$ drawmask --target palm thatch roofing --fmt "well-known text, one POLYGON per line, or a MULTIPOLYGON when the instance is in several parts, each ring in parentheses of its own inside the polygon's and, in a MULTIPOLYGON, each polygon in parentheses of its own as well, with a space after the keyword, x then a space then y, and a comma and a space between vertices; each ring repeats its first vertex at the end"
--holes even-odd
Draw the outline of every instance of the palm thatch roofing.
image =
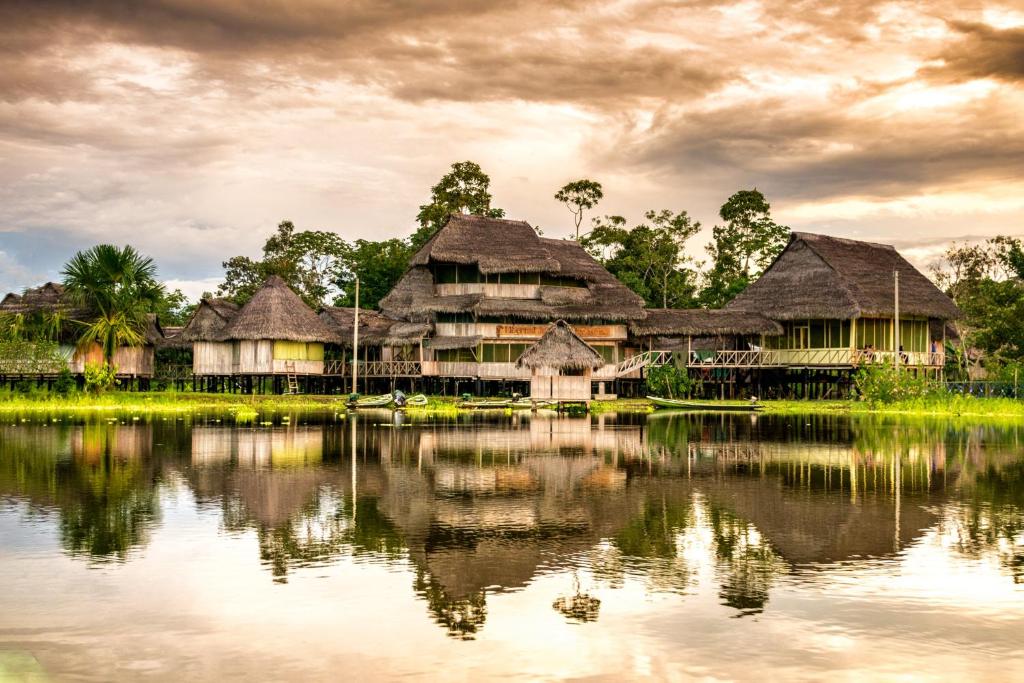
POLYGON ((6 295, 0 304, 0 311, 15 314, 30 314, 40 312, 52 312, 60 310, 69 314, 81 315, 83 311, 75 305, 62 284, 53 282, 48 282, 40 286, 27 289, 20 295, 12 292, 6 295))
MULTIPOLYGON (((359 315, 359 346, 379 346, 384 344, 389 332, 395 321, 378 312, 360 308, 359 315)), ((344 307, 326 306, 320 313, 321 320, 330 328, 337 338, 336 342, 345 347, 351 347, 353 339, 355 320, 355 307, 344 307)))
POLYGON ((425 337, 431 333, 434 329, 432 323, 418 322, 411 322, 395 321, 390 327, 383 343, 389 346, 400 346, 419 343, 425 337))
POLYGON ((729 336, 764 335, 777 336, 784 332, 780 324, 757 313, 741 311, 692 309, 647 309, 647 318, 629 323, 630 334, 639 337, 684 336, 729 336))
POLYGON ((482 340, 482 336, 438 336, 430 339, 427 343, 428 347, 437 350, 466 349, 471 348, 476 348, 482 340))
POLYGON ((540 243, 535 231, 527 222, 460 214, 451 214, 443 227, 410 259, 410 266, 424 266, 431 262, 477 265, 481 273, 493 274, 522 272, 561 273, 561 265, 540 243))
POLYGON ((565 320, 559 320, 548 328, 540 339, 525 350, 516 361, 516 368, 552 368, 560 371, 573 370, 597 369, 603 365, 604 361, 600 354, 579 337, 565 320))
POLYGON ((281 278, 275 275, 268 278, 253 296, 216 336, 217 341, 240 340, 275 340, 301 342, 333 342, 338 341, 336 336, 310 307, 306 305, 298 295, 293 292, 281 278))
POLYGON ((476 316, 503 317, 535 320, 608 321, 638 320, 644 317, 643 300, 614 277, 575 241, 540 238, 527 222, 469 216, 454 215, 411 259, 410 268, 379 305, 386 316, 408 320, 429 321, 438 313, 466 313, 476 316), (515 272, 550 274, 578 280, 582 287, 540 286, 540 299, 523 299, 487 297, 480 293, 437 296, 430 265, 438 263, 475 265, 485 274, 515 272))
POLYGON ((182 345, 198 341, 218 341, 227 324, 237 315, 240 309, 238 305, 225 299, 215 298, 203 298, 179 334, 171 338, 176 345, 182 345))
POLYGON ((787 246, 762 276, 726 306, 724 310, 755 312, 776 320, 817 318, 830 319, 849 319, 861 317, 891 317, 894 313, 894 272, 899 272, 900 315, 947 319, 960 318, 960 311, 950 299, 891 246, 794 231, 787 246))

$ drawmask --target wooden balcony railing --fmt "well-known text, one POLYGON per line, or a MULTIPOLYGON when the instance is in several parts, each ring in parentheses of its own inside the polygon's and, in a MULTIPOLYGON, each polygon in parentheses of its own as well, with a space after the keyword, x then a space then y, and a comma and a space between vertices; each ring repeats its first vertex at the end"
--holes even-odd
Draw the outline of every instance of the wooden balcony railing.
POLYGON ((944 353, 876 351, 870 352, 861 350, 835 349, 763 350, 736 350, 692 351, 687 362, 688 366, 699 368, 819 367, 852 367, 874 363, 892 365, 898 352, 900 365, 915 367, 942 367, 945 362, 944 353))
MULTIPOLYGON (((421 372, 421 361, 401 360, 395 361, 358 361, 358 374, 362 377, 396 377, 419 376, 421 372)), ((352 372, 351 362, 336 360, 329 360, 324 362, 324 375, 333 375, 350 376, 352 372)))

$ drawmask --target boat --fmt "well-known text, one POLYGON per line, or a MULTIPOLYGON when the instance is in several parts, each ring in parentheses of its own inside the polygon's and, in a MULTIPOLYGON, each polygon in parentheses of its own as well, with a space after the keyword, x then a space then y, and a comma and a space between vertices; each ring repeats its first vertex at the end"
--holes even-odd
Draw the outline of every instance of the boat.
POLYGON ((548 400, 538 400, 534 401, 527 398, 514 399, 516 400, 508 399, 484 400, 472 401, 465 401, 458 404, 458 408, 471 409, 498 409, 527 410, 535 408, 541 408, 553 406, 555 402, 548 400))
POLYGON ((407 398, 406 403, 407 406, 423 406, 427 405, 428 401, 426 395, 422 394, 417 394, 407 398))
POLYGON ((765 409, 762 404, 752 402, 746 403, 729 403, 701 402, 670 399, 652 396, 645 397, 652 402, 656 408, 697 411, 729 411, 750 412, 759 411, 765 409))
POLYGON ((392 393, 379 396, 363 398, 348 404, 350 407, 359 408, 378 408, 387 407, 391 405, 393 401, 392 393))

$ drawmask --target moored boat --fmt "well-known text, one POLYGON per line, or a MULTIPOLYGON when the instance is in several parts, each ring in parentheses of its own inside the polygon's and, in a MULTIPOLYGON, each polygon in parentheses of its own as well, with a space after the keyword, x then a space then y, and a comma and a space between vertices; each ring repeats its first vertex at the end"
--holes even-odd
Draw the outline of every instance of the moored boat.
POLYGON ((740 403, 706 402, 689 401, 676 399, 670 399, 652 396, 645 397, 652 402, 656 408, 696 411, 731 411, 750 412, 763 410, 764 406, 756 402, 740 403))

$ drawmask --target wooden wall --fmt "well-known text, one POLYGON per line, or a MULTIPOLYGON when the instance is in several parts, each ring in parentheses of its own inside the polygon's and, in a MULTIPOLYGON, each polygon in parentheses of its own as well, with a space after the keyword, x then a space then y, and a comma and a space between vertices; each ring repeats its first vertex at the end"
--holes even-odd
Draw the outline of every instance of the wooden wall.
POLYGON ((198 341, 193 343, 193 373, 198 376, 223 376, 233 374, 233 351, 231 342, 218 342, 198 341))
MULTIPOLYGON (((154 362, 155 352, 153 346, 143 346, 139 347, 118 347, 115 351, 112 362, 117 369, 117 376, 124 377, 152 377, 154 373, 154 362)), ((99 344, 93 344, 87 347, 81 347, 75 348, 68 361, 69 370, 74 374, 82 374, 87 363, 103 364, 104 360, 102 348, 99 344)))
POLYGON ((536 399, 571 400, 589 401, 591 397, 591 379, 590 375, 576 376, 568 376, 535 374, 531 379, 531 398, 536 399))

